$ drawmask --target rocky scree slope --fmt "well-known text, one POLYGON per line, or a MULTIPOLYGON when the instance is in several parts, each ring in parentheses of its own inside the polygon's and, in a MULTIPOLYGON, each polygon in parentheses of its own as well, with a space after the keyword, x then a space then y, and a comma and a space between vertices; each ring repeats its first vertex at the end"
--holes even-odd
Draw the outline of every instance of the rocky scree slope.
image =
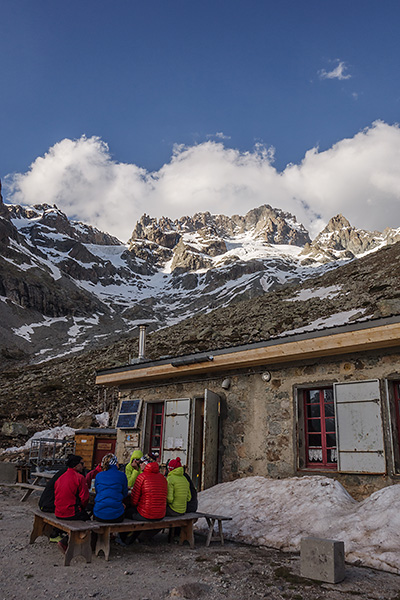
MULTIPOLYGON (((150 333, 147 340, 147 357, 152 360, 168 355, 176 356, 261 341, 308 327, 313 329, 365 319, 371 319, 400 314, 400 242, 363 257, 299 284, 287 284, 278 290, 250 300, 243 301, 188 319, 170 327, 150 333)), ((63 424, 74 426, 75 418, 83 412, 97 413, 107 409, 112 414, 116 407, 117 390, 95 388, 95 370, 128 364, 130 355, 137 355, 137 336, 132 336, 100 349, 19 369, 9 369, 0 373, 0 427, 5 420, 24 422, 30 435, 39 430, 63 424)), ((12 439, 1 436, 0 447, 19 445, 28 436, 12 439)))

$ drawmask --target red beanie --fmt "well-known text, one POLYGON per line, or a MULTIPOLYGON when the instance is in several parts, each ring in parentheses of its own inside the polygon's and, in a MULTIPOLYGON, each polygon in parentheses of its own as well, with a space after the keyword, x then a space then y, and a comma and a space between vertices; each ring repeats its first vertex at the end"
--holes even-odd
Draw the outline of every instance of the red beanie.
POLYGON ((177 468, 182 467, 181 461, 180 457, 175 458, 177 459, 173 459, 169 461, 168 466, 169 470, 173 470, 177 468))

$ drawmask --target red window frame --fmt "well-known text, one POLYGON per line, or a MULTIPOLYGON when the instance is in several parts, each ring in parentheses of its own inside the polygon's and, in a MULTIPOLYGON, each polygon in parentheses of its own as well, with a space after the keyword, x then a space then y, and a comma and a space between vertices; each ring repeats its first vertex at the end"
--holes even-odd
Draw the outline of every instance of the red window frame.
POLYGON ((306 468, 313 469, 324 469, 337 470, 337 446, 335 420, 335 411, 333 391, 333 387, 326 387, 322 388, 303 389, 304 420, 305 432, 306 460, 306 468))
POLYGON ((396 415, 396 419, 398 436, 399 450, 400 448, 400 381, 395 381, 394 384, 395 409, 396 415))
POLYGON ((163 433, 164 411, 164 402, 159 403, 155 403, 151 404, 151 421, 149 441, 149 451, 154 454, 158 454, 157 462, 160 462, 161 456, 163 433))

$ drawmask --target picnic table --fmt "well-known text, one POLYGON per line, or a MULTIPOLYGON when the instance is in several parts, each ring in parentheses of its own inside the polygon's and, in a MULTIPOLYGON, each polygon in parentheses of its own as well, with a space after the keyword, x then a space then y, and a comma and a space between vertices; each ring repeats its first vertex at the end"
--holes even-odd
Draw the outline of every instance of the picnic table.
POLYGON ((32 483, 27 482, 15 483, 15 487, 18 487, 26 490, 20 501, 23 502, 27 500, 33 491, 43 491, 48 480, 49 480, 54 476, 55 472, 41 471, 37 471, 30 474, 33 479, 32 483), (46 480, 45 481, 41 483, 42 480, 46 480))

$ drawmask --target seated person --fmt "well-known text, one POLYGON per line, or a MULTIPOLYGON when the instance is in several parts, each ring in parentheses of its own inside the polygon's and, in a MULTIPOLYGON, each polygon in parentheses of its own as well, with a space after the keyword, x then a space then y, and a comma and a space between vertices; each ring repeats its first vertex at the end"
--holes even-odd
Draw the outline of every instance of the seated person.
POLYGON ((147 454, 140 459, 140 466, 142 471, 137 477, 131 493, 131 502, 133 506, 131 513, 133 519, 138 520, 158 520, 163 518, 166 513, 167 491, 167 483, 164 476, 159 471, 159 466, 157 462, 151 459, 147 454))
POLYGON ((56 480, 54 488, 55 492, 55 516, 60 519, 77 520, 88 520, 90 517, 85 510, 89 500, 89 491, 84 475, 83 477, 84 463, 82 457, 75 455, 70 455, 67 461, 67 470, 56 480))
POLYGON ((169 461, 168 466, 167 485, 168 483, 167 506, 166 516, 179 516, 187 511, 187 502, 191 500, 191 495, 189 482, 184 475, 184 470, 179 457, 169 461))
POLYGON ((132 454, 128 463, 125 468, 125 473, 127 477, 128 483, 128 487, 132 488, 136 480, 136 478, 140 472, 140 468, 139 459, 143 458, 143 453, 139 450, 135 450, 132 454))
MULTIPOLYGON (((59 477, 64 474, 67 470, 67 466, 64 466, 57 472, 54 475, 46 484, 45 488, 42 493, 40 497, 38 505, 41 511, 51 513, 55 511, 55 484, 59 477)), ((69 455, 68 459, 73 456, 75 455, 69 455)))
POLYGON ((106 522, 122 522, 124 518, 125 508, 123 500, 128 494, 128 484, 126 475, 118 469, 117 457, 110 453, 103 457, 101 465, 103 470, 95 477, 95 496, 93 512, 94 517, 97 521, 106 522))
POLYGON ((85 475, 86 482, 88 486, 89 491, 92 485, 92 481, 96 478, 97 474, 101 472, 102 468, 101 463, 94 468, 85 475))
POLYGON ((191 498, 187 503, 186 513, 192 513, 197 511, 198 506, 197 491, 192 480, 186 471, 186 467, 184 467, 184 476, 189 483, 191 498))

